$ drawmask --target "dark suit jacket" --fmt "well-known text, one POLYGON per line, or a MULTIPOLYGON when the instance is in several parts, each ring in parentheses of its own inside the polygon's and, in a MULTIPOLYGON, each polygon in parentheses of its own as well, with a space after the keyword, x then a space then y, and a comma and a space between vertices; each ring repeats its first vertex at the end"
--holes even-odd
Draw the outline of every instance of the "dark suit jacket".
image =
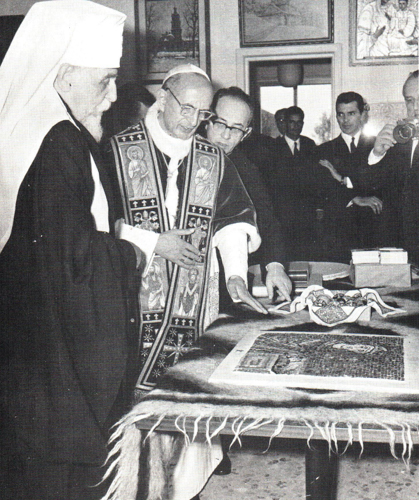
POLYGON ((281 138, 275 139, 275 160, 265 178, 267 185, 270 190, 276 212, 281 215, 282 219, 293 220, 298 217, 301 208, 308 209, 312 203, 312 177, 313 157, 315 150, 315 145, 314 141, 304 136, 300 136, 300 150, 298 155, 293 155, 285 139, 281 138))
POLYGON ((341 203, 345 206, 356 196, 371 196, 376 194, 376 186, 366 170, 366 166, 368 163, 368 156, 374 145, 375 137, 367 137, 361 134, 356 151, 351 154, 344 140, 341 135, 332 140, 322 144, 317 147, 317 153, 318 159, 326 159, 330 161, 341 175, 350 178, 354 188, 350 189, 340 185, 330 174, 325 167, 319 166, 320 172, 318 172, 324 190, 328 195, 327 190, 337 191, 336 195, 341 203))
POLYGON ((263 267, 272 262, 279 262, 284 264, 286 259, 285 252, 284 232, 279 221, 274 215, 272 203, 269 194, 262 177, 257 167, 240 151, 236 148, 229 156, 230 160, 234 163, 255 207, 257 215, 257 223, 262 241, 260 249, 254 254, 250 255, 250 263, 260 263, 263 267))
POLYGON ((377 187, 382 193, 385 210, 383 214, 383 223, 381 229, 381 233, 386 245, 393 245, 405 248, 409 253, 409 260, 419 264, 419 199, 418 195, 419 189, 419 146, 417 146, 411 166, 412 142, 405 144, 397 144, 391 148, 380 162, 373 166, 369 166, 369 175, 375 178, 377 187))
MULTIPOLYGON (((300 139, 300 152, 305 156, 312 156, 315 152, 316 145, 313 140, 305 136, 301 135, 299 139, 300 139)), ((288 157, 292 157, 293 155, 291 150, 285 138, 279 136, 273 140, 275 140, 275 147, 277 152, 281 152, 283 156, 288 157)))
POLYGON ((327 159, 343 177, 349 177, 353 185, 352 190, 336 181, 325 167, 317 165, 317 183, 316 187, 321 197, 324 211, 324 238, 326 257, 334 260, 349 261, 351 256, 350 252, 352 248, 378 246, 380 243, 377 228, 380 223, 379 216, 375 215, 370 207, 347 206, 351 200, 357 196, 377 196, 381 198, 381 191, 376 181, 374 172, 368 168, 368 156, 373 147, 375 138, 370 138, 361 134, 356 151, 351 153, 341 135, 332 140, 322 144, 317 149, 317 159, 327 159))
POLYGON ((253 131, 251 135, 238 145, 235 149, 242 152, 253 164, 257 166, 260 172, 265 180, 269 177, 269 173, 275 164, 276 158, 276 140, 268 135, 258 133, 253 131))
POLYGON ((313 187, 313 167, 315 163, 315 144, 313 140, 304 136, 300 136, 300 149, 298 155, 293 155, 285 139, 281 138, 275 139, 275 162, 271 163, 270 168, 265 175, 265 180, 270 192, 276 216, 281 218, 287 239, 288 255, 288 260, 309 260, 314 257, 313 252, 315 246, 316 212, 317 204, 316 193, 313 187))

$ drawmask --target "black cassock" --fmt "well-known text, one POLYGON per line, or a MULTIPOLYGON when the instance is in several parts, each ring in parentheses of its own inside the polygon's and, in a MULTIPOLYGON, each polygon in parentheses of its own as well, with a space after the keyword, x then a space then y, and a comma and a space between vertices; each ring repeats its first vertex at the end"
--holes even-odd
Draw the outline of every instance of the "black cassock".
POLYGON ((126 409, 138 372, 138 292, 140 277, 136 267, 136 255, 130 243, 114 238, 113 234, 97 231, 90 211, 94 192, 90 154, 94 157, 108 201, 110 228, 114 226, 112 197, 106 173, 101 165, 97 146, 91 135, 80 125, 81 132, 69 121, 62 121, 50 130, 20 187, 11 237, 0 256, 1 310, 1 354, 2 436, 17 436, 16 447, 24 442, 25 448, 48 461, 96 464, 103 463, 110 426, 126 409))

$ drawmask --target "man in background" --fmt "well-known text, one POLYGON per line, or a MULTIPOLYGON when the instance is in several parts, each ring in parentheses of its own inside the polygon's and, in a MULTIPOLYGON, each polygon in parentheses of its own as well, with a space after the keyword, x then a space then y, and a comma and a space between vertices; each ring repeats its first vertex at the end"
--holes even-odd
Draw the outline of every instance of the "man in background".
POLYGON ((265 175, 265 182, 270 191, 275 216, 279 218, 284 228, 284 238, 287 244, 287 261, 312 259, 315 248, 316 209, 312 178, 312 173, 314 161, 315 144, 313 140, 301 134, 304 124, 304 111, 296 105, 286 109, 284 116, 285 122, 285 133, 283 137, 276 139, 276 156, 271 168, 265 175))
POLYGON ((258 225, 262 241, 260 249, 250 257, 250 263, 261 264, 269 297, 273 301, 276 292, 280 300, 290 300, 291 283, 284 270, 283 263, 285 263, 285 244, 280 223, 273 215, 273 209, 270 198, 259 171, 236 147, 251 131, 251 123, 253 115, 253 108, 250 97, 238 87, 231 87, 218 90, 214 96, 212 105, 215 115, 208 123, 206 127, 207 138, 214 144, 221 148, 235 165, 246 188, 256 208, 258 225))
POLYGON ((412 134, 412 138, 403 144, 397 142, 394 136, 396 121, 392 121, 385 126, 377 136, 373 149, 368 159, 370 165, 376 165, 373 167, 369 167, 378 183, 382 186, 384 207, 388 207, 387 211, 382 213, 385 217, 383 227, 385 231, 382 236, 388 244, 402 247, 408 251, 410 261, 419 264, 419 206, 418 195, 419 173, 419 157, 418 138, 419 108, 418 69, 409 75, 404 84, 402 90, 407 112, 407 120, 416 124, 415 128, 416 132, 412 134))
POLYGON ((286 108, 282 108, 282 109, 277 110, 274 116, 276 125, 279 133, 279 138, 284 137, 286 129, 285 120, 285 116, 286 108))
POLYGON ((98 146, 102 132, 100 118, 116 99, 115 81, 122 51, 122 34, 125 15, 92 2, 77 0, 36 2, 24 19, 0 68, 0 119, 1 253, 0 258, 1 374, 1 437, 1 498, 9 500, 84 500, 100 498, 102 488, 94 488, 101 480, 110 428, 129 407, 139 368, 138 349, 139 315, 136 300, 140 278, 136 268, 142 254, 128 242, 115 239, 114 203, 109 181, 102 163, 98 146))
POLYGON ((318 171, 317 180, 317 189, 322 195, 324 212, 325 246, 325 253, 334 260, 349 262, 351 255, 350 251, 354 248, 373 247, 379 245, 379 241, 377 231, 380 224, 380 217, 383 207, 381 192, 377 189, 372 175, 367 175, 365 169, 367 162, 368 155, 374 143, 374 137, 366 137, 362 131, 367 119, 368 108, 363 97, 359 94, 351 91, 340 94, 336 101, 336 116, 341 132, 339 136, 332 140, 320 145, 317 150, 317 154, 320 159, 318 169, 323 168, 323 172, 318 171))

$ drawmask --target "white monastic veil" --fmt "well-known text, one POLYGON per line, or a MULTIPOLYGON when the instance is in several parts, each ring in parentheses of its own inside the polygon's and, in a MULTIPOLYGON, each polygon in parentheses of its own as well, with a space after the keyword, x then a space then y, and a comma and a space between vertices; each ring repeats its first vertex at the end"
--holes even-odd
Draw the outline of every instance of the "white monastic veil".
POLYGON ((14 216, 16 197, 21 183, 34 159, 45 136, 56 123, 69 118, 65 107, 53 86, 60 65, 64 62, 80 66, 103 68, 118 68, 122 50, 122 34, 125 15, 114 10, 87 0, 38 1, 29 11, 16 34, 0 68, 0 252, 10 236, 14 216))

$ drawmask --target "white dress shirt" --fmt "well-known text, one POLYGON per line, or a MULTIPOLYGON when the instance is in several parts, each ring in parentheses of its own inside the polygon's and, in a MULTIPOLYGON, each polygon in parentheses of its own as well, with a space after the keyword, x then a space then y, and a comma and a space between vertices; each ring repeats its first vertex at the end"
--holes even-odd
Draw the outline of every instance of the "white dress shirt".
POLYGON ((286 135, 284 135, 284 137, 293 155, 295 154, 295 150, 294 152, 295 147, 295 143, 297 143, 298 152, 299 151, 301 151, 301 142, 299 137, 296 141, 295 141, 291 139, 286 135))

